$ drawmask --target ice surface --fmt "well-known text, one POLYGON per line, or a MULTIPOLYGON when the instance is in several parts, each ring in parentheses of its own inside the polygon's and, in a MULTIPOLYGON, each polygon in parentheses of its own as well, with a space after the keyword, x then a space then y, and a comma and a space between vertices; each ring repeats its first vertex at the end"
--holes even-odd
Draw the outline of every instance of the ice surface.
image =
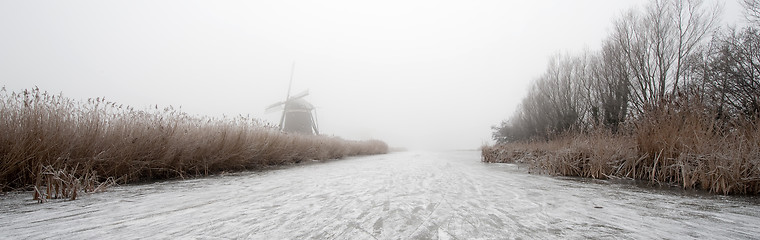
POLYGON ((259 239, 486 239, 520 238, 539 239, 594 238, 675 238, 739 239, 760 237, 760 205, 755 197, 726 197, 679 190, 642 187, 627 183, 532 175, 512 164, 486 164, 480 162, 479 152, 405 152, 300 165, 266 172, 252 172, 198 179, 116 187, 104 193, 88 194, 75 201, 61 201, 36 204, 29 193, 4 195, 0 201, 0 239, 32 238, 97 239, 184 238, 223 239, 236 238, 259 239))

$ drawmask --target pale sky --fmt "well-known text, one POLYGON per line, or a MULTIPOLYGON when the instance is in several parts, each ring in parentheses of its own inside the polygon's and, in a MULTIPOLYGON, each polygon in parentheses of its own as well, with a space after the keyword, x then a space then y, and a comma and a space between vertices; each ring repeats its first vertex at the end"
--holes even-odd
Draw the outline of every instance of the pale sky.
MULTIPOLYGON (((22 1, 0 0, 0 84, 12 92, 35 87, 76 99, 99 97, 141 109, 151 105, 182 107, 189 114, 211 116, 236 116, 242 114, 277 122, 280 113, 264 113, 265 106, 285 99, 292 62, 296 63, 292 93, 310 89, 306 99, 317 107, 321 133, 355 140, 380 139, 392 146, 413 149, 473 149, 491 141, 491 126, 510 116, 525 94, 531 80, 543 73, 550 56, 557 53, 576 53, 586 49, 596 50, 609 31, 614 17, 635 6, 645 5, 645 0, 438 1, 387 0, 383 1, 132 1, 22 1)), ((729 23, 740 21, 740 9, 736 1, 720 1, 726 4, 723 20, 729 23)))

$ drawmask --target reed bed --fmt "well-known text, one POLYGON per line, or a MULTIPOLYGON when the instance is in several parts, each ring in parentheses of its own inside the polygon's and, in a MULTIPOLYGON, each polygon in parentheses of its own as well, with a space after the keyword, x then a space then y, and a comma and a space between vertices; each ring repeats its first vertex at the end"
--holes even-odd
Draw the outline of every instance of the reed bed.
POLYGON ((528 164, 532 172, 538 172, 554 175, 586 177, 599 179, 622 178, 644 180, 656 183, 677 185, 687 189, 702 189, 721 194, 760 194, 760 128, 756 122, 749 120, 738 120, 723 124, 708 113, 703 113, 694 109, 675 110, 671 108, 664 108, 656 112, 650 113, 643 117, 626 133, 613 134, 603 131, 569 134, 546 141, 529 141, 482 147, 482 162, 512 162, 528 164))
POLYGON ((384 142, 376 140, 364 141, 350 141, 335 137, 286 134, 257 119, 246 117, 226 118, 194 117, 171 107, 160 109, 156 106, 148 110, 138 110, 99 98, 90 99, 86 102, 72 100, 61 95, 51 95, 36 88, 18 93, 10 93, 4 89, 0 92, 0 190, 5 191, 16 189, 35 190, 35 198, 41 199, 61 197, 74 198, 77 191, 88 190, 96 191, 106 183, 129 183, 141 181, 208 175, 219 172, 258 169, 270 166, 296 163, 306 160, 320 160, 341 158, 349 156, 387 153, 388 147, 384 142))

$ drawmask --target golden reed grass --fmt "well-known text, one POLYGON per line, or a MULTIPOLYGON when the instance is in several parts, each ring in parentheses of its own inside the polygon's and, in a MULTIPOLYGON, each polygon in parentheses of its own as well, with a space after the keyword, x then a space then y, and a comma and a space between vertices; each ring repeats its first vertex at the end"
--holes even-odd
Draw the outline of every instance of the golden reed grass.
POLYGON ((194 117, 170 107, 162 109, 139 110, 107 101, 101 98, 91 99, 86 102, 75 101, 58 95, 51 95, 36 88, 18 93, 8 93, 4 88, 0 93, 0 188, 4 191, 14 189, 30 189, 47 187, 47 191, 36 189, 35 194, 38 199, 61 197, 71 198, 77 190, 88 189, 94 191, 104 182, 126 183, 149 180, 206 175, 219 172, 262 168, 268 166, 295 163, 310 159, 319 160, 340 158, 348 156, 386 153, 389 149, 384 142, 376 140, 364 141, 351 141, 333 137, 284 134, 259 120, 245 117, 231 118, 194 117))
POLYGON ((659 183, 676 184, 688 189, 702 189, 721 194, 760 194, 760 126, 755 122, 738 120, 722 125, 711 115, 692 108, 678 111, 671 107, 666 107, 642 117, 627 133, 613 134, 603 131, 579 134, 570 134, 547 141, 521 142, 482 147, 482 162, 521 162, 529 164, 531 171, 555 175, 587 177, 600 179, 613 178, 623 178, 645 180, 659 183))

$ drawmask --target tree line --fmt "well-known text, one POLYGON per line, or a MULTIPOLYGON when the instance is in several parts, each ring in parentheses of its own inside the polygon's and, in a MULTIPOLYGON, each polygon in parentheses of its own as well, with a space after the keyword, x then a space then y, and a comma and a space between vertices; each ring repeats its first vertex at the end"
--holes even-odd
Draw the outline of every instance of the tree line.
POLYGON ((589 50, 573 55, 556 55, 551 58, 546 71, 532 82, 527 95, 522 101, 513 116, 494 127, 493 138, 499 143, 530 140, 548 140, 557 135, 570 131, 588 131, 603 128, 615 133, 634 122, 650 115, 676 110, 677 106, 689 105, 689 111, 697 109, 714 118, 725 125, 737 119, 754 121, 760 112, 760 0, 741 0, 747 25, 741 28, 733 27, 719 28, 720 5, 707 5, 703 0, 653 0, 641 9, 631 10, 614 20, 612 29, 598 50, 589 50))

